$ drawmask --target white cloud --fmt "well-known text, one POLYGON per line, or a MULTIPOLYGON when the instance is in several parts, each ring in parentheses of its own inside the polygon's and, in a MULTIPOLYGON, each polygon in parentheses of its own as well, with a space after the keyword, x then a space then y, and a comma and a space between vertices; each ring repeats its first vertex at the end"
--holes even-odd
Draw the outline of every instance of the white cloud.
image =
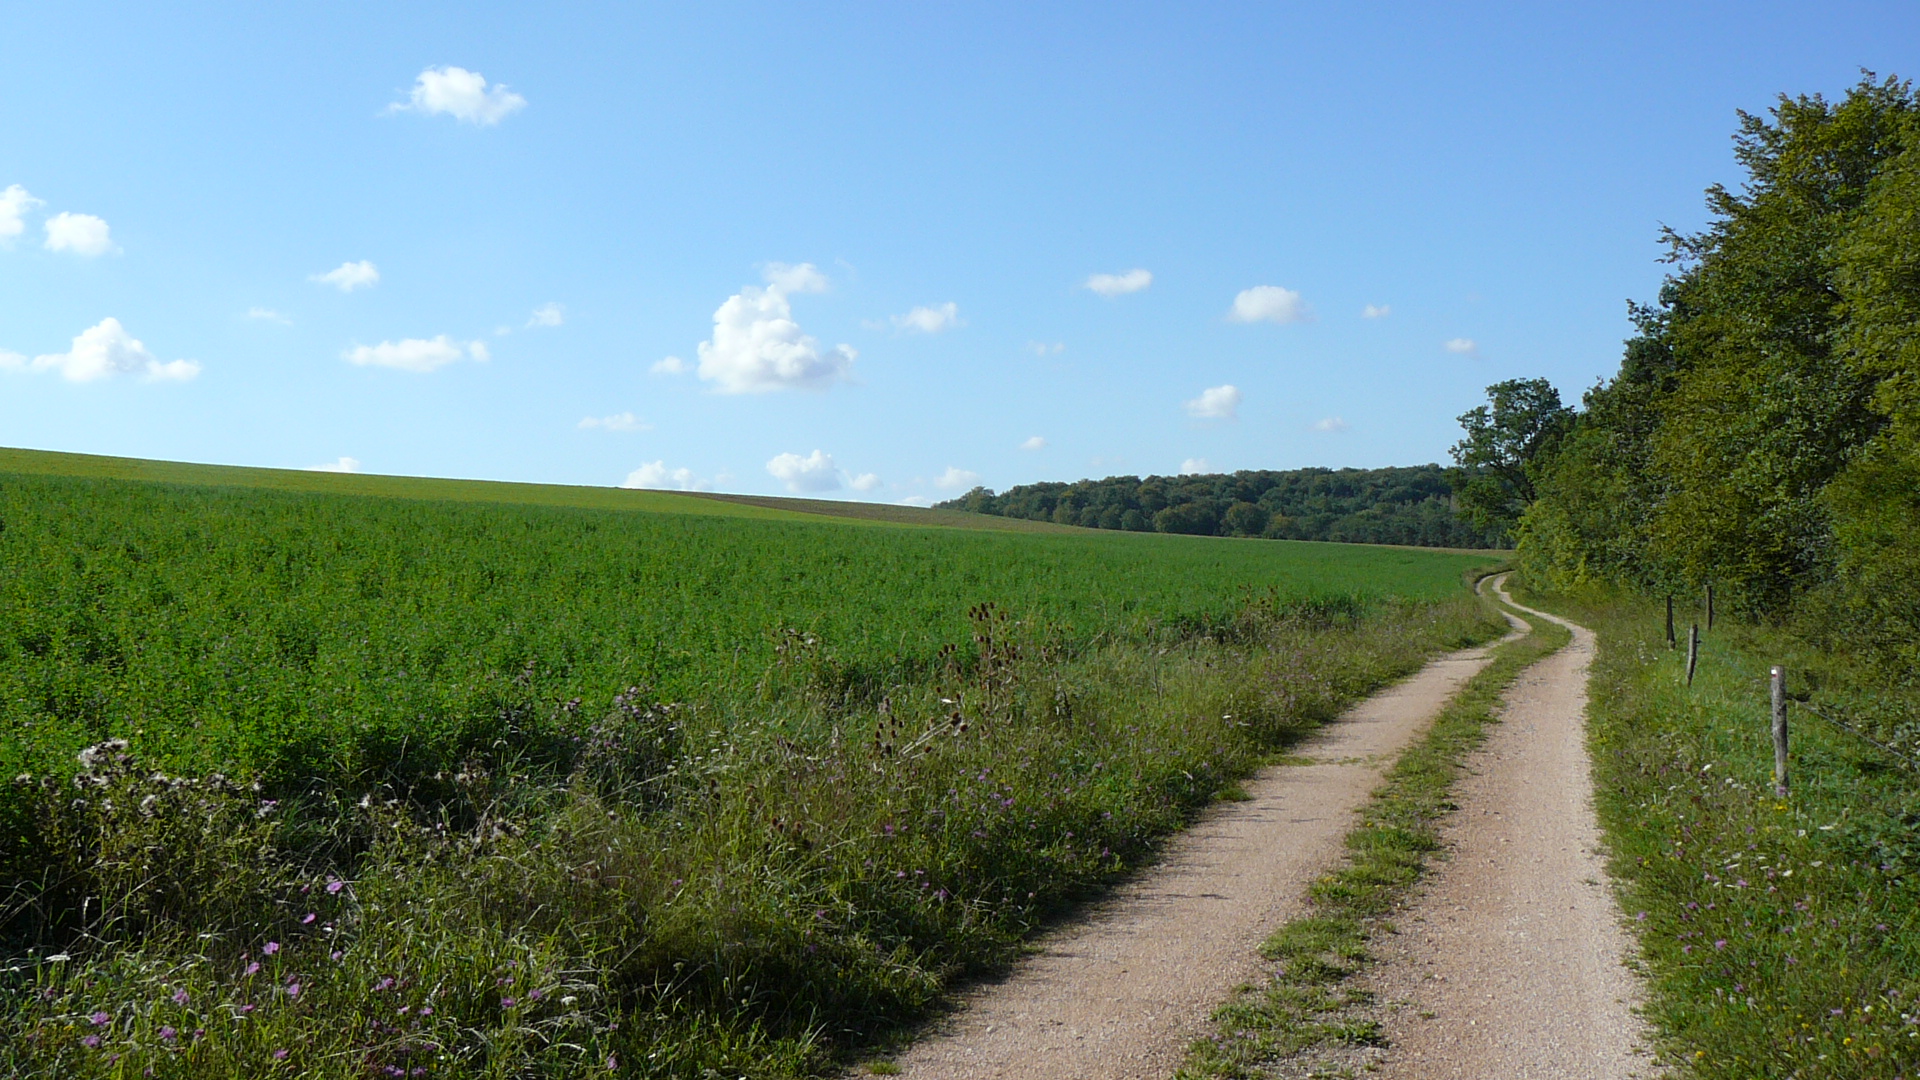
POLYGON ((1463 338, 1455 338, 1445 342, 1442 348, 1451 353, 1473 357, 1477 357, 1479 353, 1479 348, 1476 342, 1471 339, 1463 338))
POLYGON ((1188 475, 1205 474, 1211 471, 1210 463, 1205 458, 1189 458, 1184 460, 1179 469, 1179 475, 1188 475))
POLYGON ((898 329, 930 334, 958 328, 966 324, 958 316, 956 303, 948 302, 937 307, 917 306, 904 315, 896 315, 891 318, 892 324, 898 329))
POLYGON ((352 457, 343 455, 337 461, 307 467, 305 471, 311 471, 337 473, 356 473, 361 471, 362 465, 360 460, 352 457))
POLYGON ((459 121, 481 125, 493 125, 526 105, 526 99, 497 82, 490 88, 482 75, 456 66, 430 67, 421 72, 407 102, 390 105, 388 112, 414 111, 425 115, 450 114, 459 121))
POLYGON ((831 456, 817 449, 806 457, 791 453, 781 453, 766 463, 767 472, 784 483, 790 492, 797 493, 836 491, 841 486, 840 473, 831 456))
POLYGON ((829 282, 825 275, 811 263, 792 265, 776 262, 767 264, 761 274, 769 287, 788 294, 799 293, 822 293, 828 290, 829 282))
POLYGON ((620 487, 630 489, 646 489, 692 491, 707 490, 707 483, 699 479, 686 467, 670 469, 661 460, 645 463, 629 474, 620 487))
POLYGON ((623 432, 651 430, 653 425, 640 419, 631 411, 602 417, 587 417, 580 420, 577 426, 581 429, 598 429, 623 432))
POLYGON ((131 337, 116 318, 109 317, 73 338, 68 353, 38 355, 30 362, 17 354, 0 351, 0 369, 18 371, 56 371, 69 381, 86 382, 122 375, 142 374, 150 381, 187 381, 197 376, 202 369, 198 362, 190 360, 160 361, 138 340, 131 337))
POLYGON ((1231 420, 1237 417, 1237 409, 1243 399, 1241 391, 1230 383, 1220 386, 1206 389, 1196 398, 1185 402, 1186 411, 1194 418, 1231 420))
POLYGON ((1361 314, 1364 319, 1377 319, 1387 317, 1391 312, 1391 305, 1377 305, 1369 304, 1364 306, 1361 314))
POLYGON ((1321 419, 1312 425, 1312 430, 1319 432, 1337 433, 1349 430, 1350 426, 1343 418, 1335 416, 1321 419))
POLYGON ((430 372, 466 357, 483 362, 491 358, 485 343, 475 341, 464 345, 443 334, 431 339, 404 339, 398 342, 384 341, 375 346, 356 346, 343 352, 342 358, 358 366, 382 366, 423 373, 430 372))
POLYGON ((309 276, 310 281, 331 285, 343 292, 350 292, 358 288, 373 286, 381 279, 376 265, 369 261, 362 260, 357 262, 345 262, 334 270, 309 276))
POLYGON ((846 378, 858 352, 844 344, 824 350, 816 339, 804 333, 792 317, 789 292, 822 292, 827 286, 826 278, 810 264, 771 264, 763 271, 768 283, 765 288, 746 286, 715 311, 713 338, 698 345, 698 375, 726 393, 763 392, 784 389, 823 389, 846 378))
POLYGON ((980 474, 950 465, 934 482, 935 486, 945 490, 969 489, 977 485, 981 479, 980 474))
POLYGON ((274 310, 263 307, 256 306, 250 308, 246 313, 245 317, 249 319, 276 322, 286 325, 291 325, 293 320, 274 310))
POLYGON ((654 363, 649 369, 651 373, 665 375, 676 375, 685 373, 692 370, 692 365, 682 358, 675 356, 668 356, 654 363))
POLYGON ((541 327, 556 327, 562 325, 564 321, 564 309, 562 305, 556 302, 550 302, 534 310, 527 325, 528 328, 541 327))
POLYGON ((1049 344, 1035 341, 1029 341, 1026 347, 1037 356, 1044 357, 1050 355, 1055 355, 1064 351, 1065 347, 1064 343, 1058 342, 1049 344))
POLYGON ((34 197, 20 185, 14 184, 0 192, 0 241, 10 240, 23 232, 25 227, 23 218, 26 213, 36 207, 44 205, 44 201, 34 197))
POLYGON ((47 220, 44 225, 46 235, 45 248, 51 251, 69 251, 80 256, 93 257, 116 250, 110 238, 108 224, 97 216, 62 212, 47 220))
POLYGON ((1019 445, 1019 449, 1027 451, 1037 451, 1043 449, 1048 445, 1048 441, 1042 436, 1036 435, 1025 440, 1019 445))
POLYGON ((906 497, 897 501, 896 505, 924 508, 928 508, 932 506, 935 500, 926 496, 915 495, 906 497))
POLYGON ((1143 291, 1151 285, 1154 276, 1145 269, 1137 268, 1121 274, 1098 273, 1091 275, 1084 284, 1085 288, 1107 298, 1143 291))
POLYGON ((1303 301, 1300 293, 1277 286, 1261 285, 1244 290, 1237 295, 1228 317, 1233 321, 1247 323, 1266 321, 1285 324, 1312 320, 1311 308, 1303 301))
POLYGON ((880 477, 872 473, 863 473, 851 479, 849 486, 858 491, 866 492, 875 490, 883 484, 880 477))

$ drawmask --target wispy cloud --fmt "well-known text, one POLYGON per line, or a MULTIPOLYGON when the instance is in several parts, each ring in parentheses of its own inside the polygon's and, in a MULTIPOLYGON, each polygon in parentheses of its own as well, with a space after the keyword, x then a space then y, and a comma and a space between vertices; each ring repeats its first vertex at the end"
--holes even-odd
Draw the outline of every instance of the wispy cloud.
POLYGON ((1051 355, 1056 355, 1064 351, 1066 347, 1063 342, 1047 343, 1035 341, 1029 341, 1026 347, 1037 356, 1044 357, 1051 355))
POLYGON ((1337 433, 1349 430, 1350 426, 1343 418, 1336 416, 1323 418, 1311 425, 1312 429, 1317 432, 1337 433))
POLYGON ((1472 357, 1479 357, 1479 346, 1474 340, 1466 338, 1454 338, 1445 342, 1443 348, 1450 353, 1472 357))
POLYGON ((380 366, 426 374, 467 357, 484 363, 491 357, 484 342, 476 341, 463 344, 443 334, 431 339, 403 339, 397 342, 384 341, 374 346, 356 346, 342 352, 343 359, 358 366, 380 366))
POLYGON ((1378 319, 1387 317, 1391 312, 1391 305, 1380 305, 1368 304, 1363 307, 1361 316, 1366 319, 1378 319))
POLYGON ((564 309, 562 305, 553 301, 535 309, 526 325, 528 328, 545 327, 558 327, 564 323, 564 309))
POLYGON ((709 488, 708 482, 698 477, 686 467, 670 468, 661 460, 643 464, 630 473, 619 487, 630 489, 646 489, 692 491, 703 491, 709 488))
POLYGON ((256 306, 250 308, 246 313, 245 317, 252 320, 277 322, 286 325, 292 325, 292 320, 278 311, 268 308, 256 306))
POLYGON ((882 486, 882 479, 875 473, 864 473, 853 477, 849 482, 849 486, 855 490, 863 492, 869 492, 877 489, 882 486))
POLYGON ((969 489, 979 484, 982 476, 975 472, 950 465, 934 482, 935 486, 944 490, 954 490, 969 489))
POLYGON ((1094 273, 1084 283, 1085 288, 1107 298, 1144 291, 1152 285, 1153 275, 1145 269, 1137 268, 1120 274, 1094 273))
POLYGON ((89 382, 125 375, 143 375, 147 381, 188 381, 198 376, 202 369, 198 361, 182 359, 163 363, 140 341, 129 334, 116 318, 108 317, 74 337, 68 352, 38 355, 30 361, 18 354, 0 351, 0 369, 23 372, 54 371, 71 382, 89 382))
POLYGON ((337 473, 357 473, 361 471, 362 463, 359 459, 343 455, 336 461, 307 467, 305 471, 311 471, 337 473))
POLYGON ((891 322, 896 329, 912 332, 933 334, 959 328, 965 325, 958 315, 956 302, 948 302, 938 306, 916 306, 905 314, 893 316, 891 322))
POLYGON ((811 455, 803 457, 794 453, 782 453, 767 462, 766 471, 775 478, 783 482, 789 491, 796 494, 833 491, 841 487, 840 471, 831 456, 816 448, 811 455))
POLYGON ((44 222, 45 238, 44 246, 49 251, 68 252, 85 257, 93 257, 117 251, 111 240, 109 226, 103 219, 93 215, 62 212, 44 222))
POLYGON ((456 66, 426 68, 418 75, 408 101, 389 105, 388 112, 414 112, 424 115, 449 115, 462 122, 491 127, 527 105, 526 98, 497 83, 490 87, 482 74, 456 66))
POLYGON ((1048 440, 1041 436, 1036 435, 1028 438, 1019 445, 1019 449, 1026 451, 1037 451, 1045 448, 1048 444, 1048 440))
POLYGON ((1190 475, 1205 474, 1211 471, 1211 466, 1205 458, 1187 458, 1182 463, 1179 469, 1179 475, 1190 475))
POLYGON ((345 262, 333 270, 308 276, 310 281, 330 285, 345 293, 374 285, 380 280, 380 273, 372 261, 362 260, 357 262, 345 262))
POLYGON ((633 413, 629 411, 602 417, 586 417, 579 421, 577 427, 581 429, 598 429, 610 431, 627 432, 652 430, 653 425, 639 418, 633 413))
POLYGON ((1310 321, 1313 313, 1299 292, 1276 286, 1262 285, 1244 290, 1237 294, 1228 317, 1232 321, 1246 323, 1265 321, 1283 324, 1310 321))
POLYGON ((1243 399, 1241 391, 1231 383, 1203 390, 1198 397, 1185 402, 1185 408, 1189 416, 1200 419, 1213 419, 1232 420, 1237 417, 1237 410, 1243 399))

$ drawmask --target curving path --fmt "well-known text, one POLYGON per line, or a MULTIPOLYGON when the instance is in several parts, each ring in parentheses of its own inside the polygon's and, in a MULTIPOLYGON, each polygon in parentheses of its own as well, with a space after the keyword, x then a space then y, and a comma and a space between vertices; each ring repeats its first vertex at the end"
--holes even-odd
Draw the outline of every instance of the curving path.
POLYGON ((1389 762, 1426 726, 1455 692, 1488 662, 1489 647, 1452 653, 1429 664, 1415 676, 1354 707, 1299 748, 1312 763, 1269 767, 1245 783, 1251 801, 1218 805, 1172 842, 1163 860, 1074 924, 1050 935, 1004 980, 977 988, 941 1029, 921 1039, 896 1059, 904 1075, 919 1080, 1007 1077, 1023 1080, 1163 1080, 1178 1066, 1188 1040, 1202 1032, 1212 1009, 1258 972, 1257 947, 1272 930, 1302 909, 1306 887, 1344 854, 1343 838, 1389 762))
POLYGON ((1499 724, 1468 764, 1470 774, 1456 789, 1457 810, 1442 831, 1451 858, 1436 868, 1384 944, 1369 981, 1380 1000, 1393 1004, 1384 1018, 1389 1049, 1373 1066, 1384 1080, 1537 1080, 1612 1080, 1652 1072, 1644 1030, 1633 1010, 1639 999, 1638 981, 1626 966, 1632 950, 1604 870, 1584 736, 1588 668, 1596 646, 1590 630, 1516 604, 1520 610, 1570 628, 1572 644, 1526 670, 1507 693, 1499 724))

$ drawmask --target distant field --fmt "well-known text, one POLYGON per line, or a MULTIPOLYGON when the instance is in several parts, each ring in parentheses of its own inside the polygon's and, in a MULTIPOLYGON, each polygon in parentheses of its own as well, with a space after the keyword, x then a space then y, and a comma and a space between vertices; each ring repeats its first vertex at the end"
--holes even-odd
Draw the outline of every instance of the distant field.
POLYGON ((509 702, 582 700, 598 710, 630 684, 674 700, 708 700, 749 686, 771 664, 780 627, 811 633, 848 677, 882 681, 918 678, 943 646, 967 641, 967 608, 986 600, 1044 624, 1062 643, 1226 616, 1249 589, 1288 597, 1361 594, 1434 598, 1456 591, 1461 573, 1484 558, 1366 547, 1209 540, 1058 529, 1043 533, 880 528, 748 505, 659 493, 246 470, 7 452, 0 460, 0 767, 41 766, 109 735, 134 735, 177 768, 346 769, 400 739, 426 749, 489 729, 509 702), (159 483, 93 478, 142 474, 159 483))

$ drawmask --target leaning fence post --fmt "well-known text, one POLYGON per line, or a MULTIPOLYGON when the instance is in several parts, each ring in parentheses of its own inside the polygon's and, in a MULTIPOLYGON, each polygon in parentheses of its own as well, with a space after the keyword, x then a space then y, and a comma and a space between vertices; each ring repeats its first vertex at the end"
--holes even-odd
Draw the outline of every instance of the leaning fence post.
POLYGON ((1698 623, 1693 623, 1690 627, 1686 665, 1686 685, 1690 687, 1693 681, 1697 662, 1700 640, 1700 628, 1698 623))
POLYGON ((1665 635, 1668 648, 1675 647, 1676 641, 1674 615, 1674 604, 1672 596, 1669 594, 1666 599, 1665 635))
POLYGON ((1774 776, 1776 796, 1783 799, 1787 797, 1789 788, 1788 771, 1788 747, 1787 700, 1784 667, 1772 666, 1771 671, 1772 736, 1774 749, 1774 776))

